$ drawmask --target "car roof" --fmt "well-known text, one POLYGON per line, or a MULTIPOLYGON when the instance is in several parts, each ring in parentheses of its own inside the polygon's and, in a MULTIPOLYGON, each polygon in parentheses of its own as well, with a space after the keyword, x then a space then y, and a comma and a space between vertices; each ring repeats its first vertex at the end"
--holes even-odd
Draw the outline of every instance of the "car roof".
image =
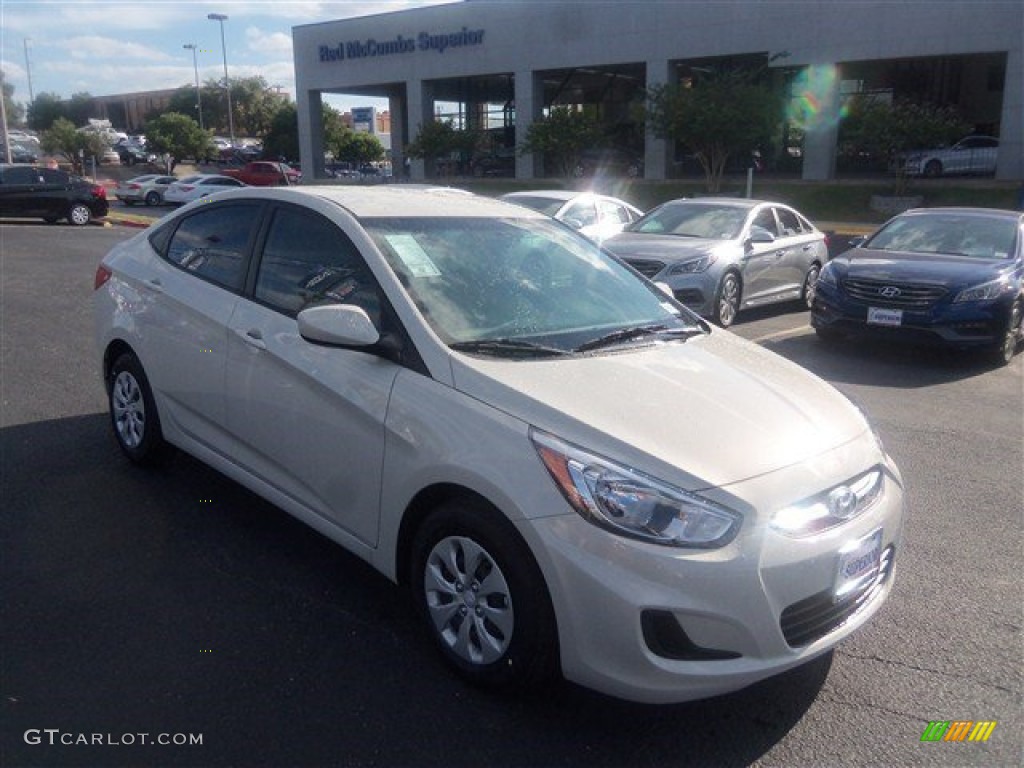
POLYGON ((757 199, 726 197, 706 197, 702 198, 681 198, 668 201, 664 205, 679 204, 716 205, 722 205, 740 208, 753 208, 763 204, 768 204, 786 207, 792 207, 782 203, 757 199))
POLYGON ((357 218, 409 216, 407 217, 510 217, 549 220, 545 215, 510 203, 456 189, 441 187, 401 185, 370 187, 356 187, 345 185, 313 185, 305 187, 248 187, 219 194, 217 200, 245 198, 275 199, 301 203, 304 198, 317 198, 334 203, 347 210, 357 218))
POLYGON ((505 194, 501 196, 501 199, 508 200, 513 200, 521 198, 538 197, 555 200, 567 201, 583 195, 589 195, 593 193, 568 190, 531 190, 529 191, 519 191, 505 194))
POLYGON ((901 217, 947 215, 989 217, 1024 221, 1024 213, 1005 209, 1000 209, 976 207, 937 207, 933 208, 924 208, 910 209, 898 215, 901 217))

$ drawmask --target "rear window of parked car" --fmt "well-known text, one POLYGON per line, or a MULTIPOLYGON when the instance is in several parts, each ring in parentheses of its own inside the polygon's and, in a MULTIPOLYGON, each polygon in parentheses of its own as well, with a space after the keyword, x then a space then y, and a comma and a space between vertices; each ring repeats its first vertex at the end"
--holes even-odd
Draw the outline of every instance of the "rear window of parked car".
POLYGON ((165 250, 158 247, 164 239, 159 235, 151 238, 151 243, 172 263, 203 278, 236 292, 243 287, 248 254, 255 229, 259 222, 260 204, 233 204, 200 211, 184 219, 170 237, 165 250))

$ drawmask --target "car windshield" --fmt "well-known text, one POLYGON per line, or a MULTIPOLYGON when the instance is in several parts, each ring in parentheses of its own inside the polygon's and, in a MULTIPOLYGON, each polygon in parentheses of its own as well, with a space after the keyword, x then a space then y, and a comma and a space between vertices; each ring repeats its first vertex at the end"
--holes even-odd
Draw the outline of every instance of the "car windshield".
POLYGON ((897 217, 863 244, 864 248, 887 251, 928 254, 949 254, 984 259, 1008 259, 1014 253, 1018 228, 1015 219, 957 214, 930 214, 897 217))
POLYGON ((446 344, 486 354, 521 351, 531 346, 544 354, 578 352, 654 336, 671 339, 702 331, 697 318, 589 241, 551 221, 511 218, 409 218, 371 218, 362 222, 428 323, 446 344))
POLYGON ((654 234, 660 234, 721 240, 738 238, 742 230, 750 209, 736 205, 677 202, 662 205, 627 227, 625 231, 654 234))

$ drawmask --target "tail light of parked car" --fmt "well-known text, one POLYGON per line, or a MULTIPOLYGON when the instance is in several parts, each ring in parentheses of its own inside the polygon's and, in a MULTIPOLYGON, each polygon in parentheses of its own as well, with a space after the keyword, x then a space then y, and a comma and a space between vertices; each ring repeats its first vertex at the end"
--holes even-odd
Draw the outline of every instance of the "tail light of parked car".
POLYGON ((106 199, 106 191, 104 187, 100 185, 93 185, 90 191, 91 195, 94 197, 102 199, 106 199))
POLYGON ((103 286, 112 276, 112 271, 102 264, 100 264, 97 268, 94 279, 94 290, 97 290, 103 286))

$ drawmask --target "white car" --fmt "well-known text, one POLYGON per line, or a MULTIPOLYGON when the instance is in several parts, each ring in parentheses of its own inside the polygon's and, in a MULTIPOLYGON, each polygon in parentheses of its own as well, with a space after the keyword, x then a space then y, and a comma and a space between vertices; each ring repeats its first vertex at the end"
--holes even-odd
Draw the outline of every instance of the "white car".
POLYGON ((621 232, 624 227, 642 217, 644 212, 629 203, 620 199, 594 193, 565 190, 533 190, 504 194, 500 199, 537 210, 562 221, 596 242, 600 242, 621 232))
POLYGON ((448 662, 474 681, 493 685, 538 683, 556 674, 615 696, 646 702, 680 702, 736 690, 820 656, 872 619, 890 592, 903 519, 902 477, 859 410, 827 383, 769 351, 709 325, 576 232, 528 208, 440 188, 316 186, 242 189, 184 207, 111 250, 95 275, 95 333, 114 435, 125 455, 140 464, 157 462, 170 444, 188 452, 305 522, 411 590, 425 627, 448 662))
POLYGON ((120 200, 129 206, 142 202, 149 206, 155 206, 163 203, 164 194, 170 185, 177 183, 178 179, 174 176, 154 174, 146 174, 118 183, 113 194, 120 200))
POLYGON ((227 189, 248 186, 236 178, 215 174, 200 174, 184 178, 169 185, 164 193, 164 202, 178 205, 190 202, 227 189))
POLYGON ((973 135, 964 138, 949 147, 921 150, 915 150, 901 154, 897 160, 904 174, 911 176, 939 177, 944 175, 967 174, 995 174, 1000 139, 991 136, 973 135))

